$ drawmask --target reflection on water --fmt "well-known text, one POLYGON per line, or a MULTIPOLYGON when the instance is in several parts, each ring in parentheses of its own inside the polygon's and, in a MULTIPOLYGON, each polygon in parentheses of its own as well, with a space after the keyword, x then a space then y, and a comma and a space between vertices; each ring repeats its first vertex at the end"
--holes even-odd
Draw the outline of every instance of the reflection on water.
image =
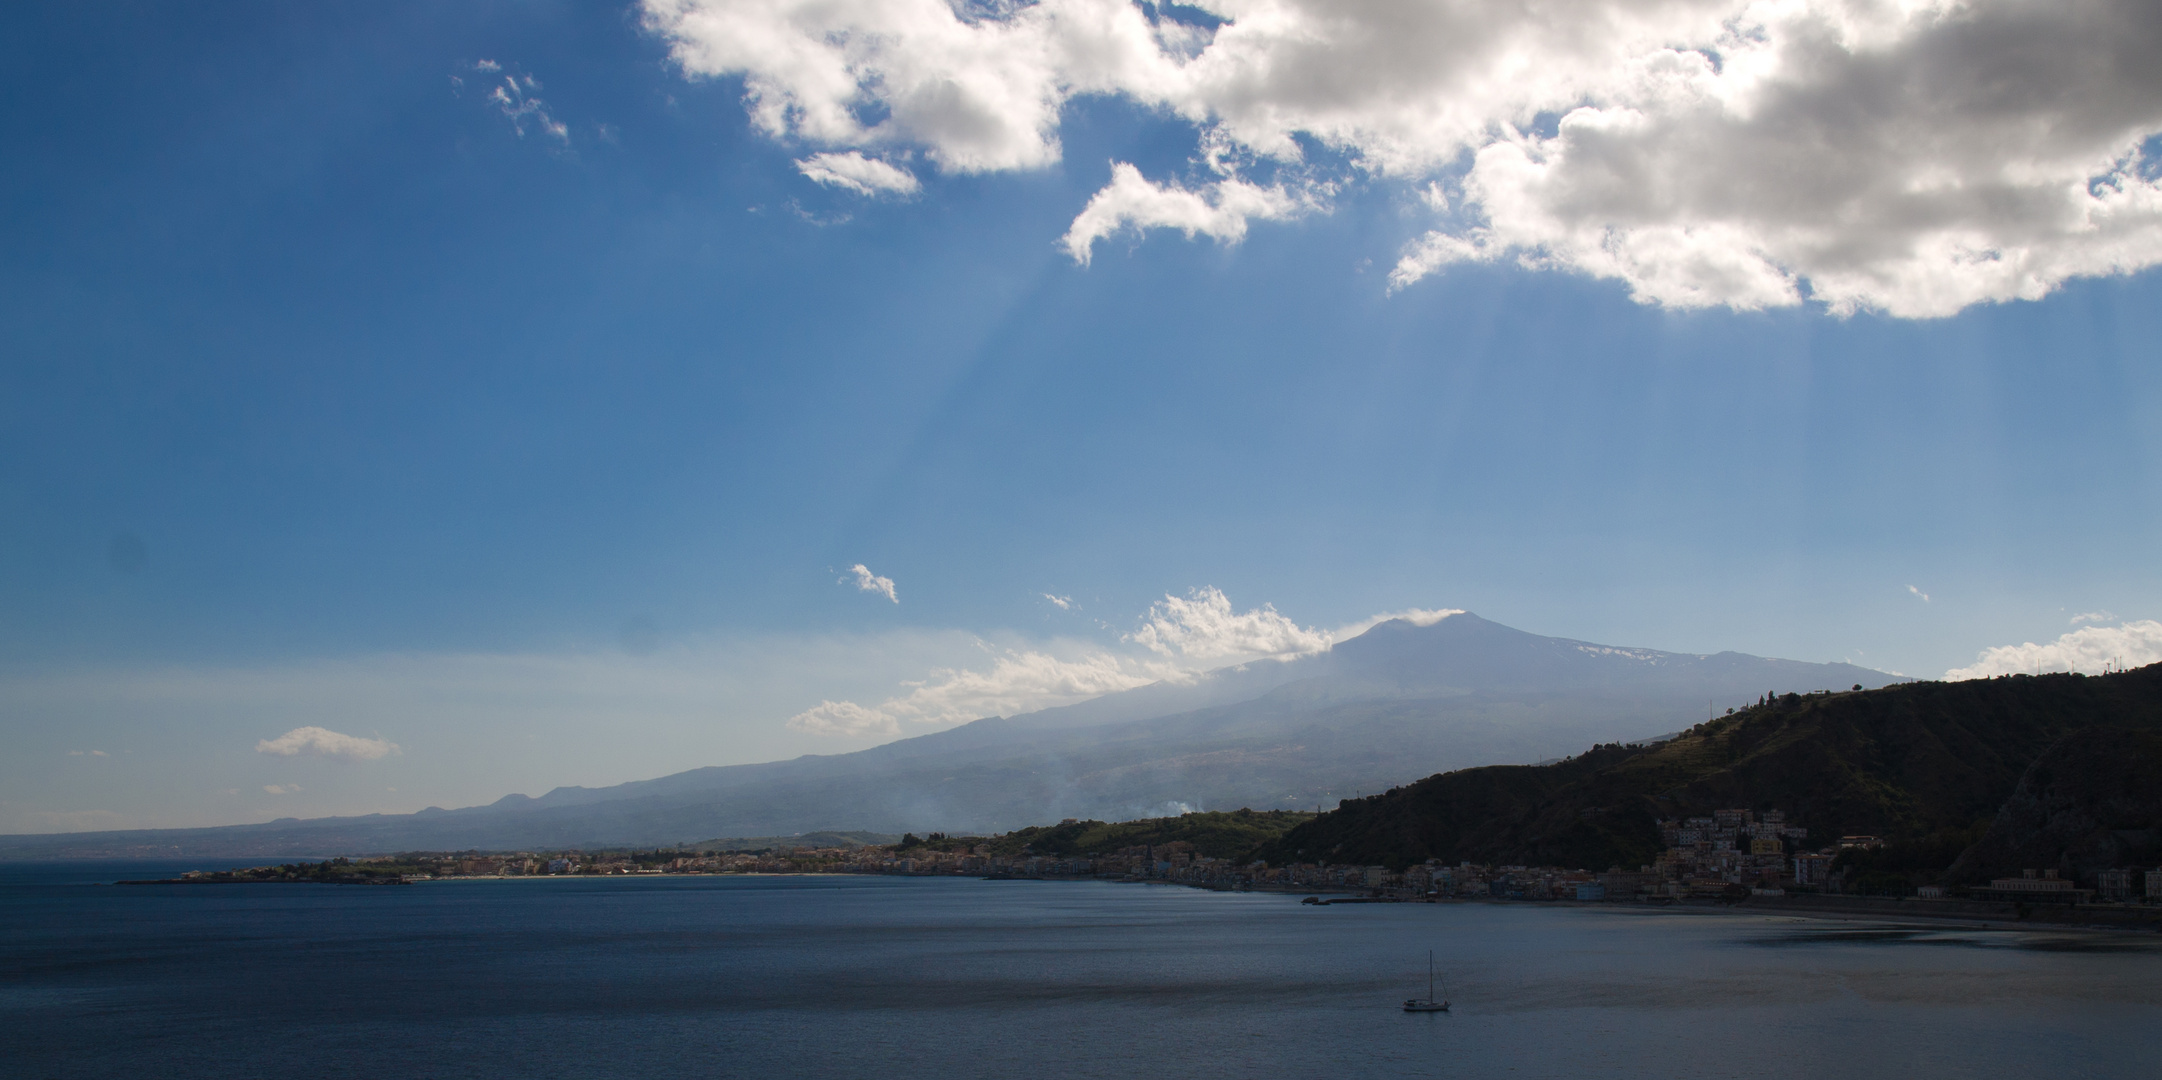
POLYGON ((0 869, 0 1039, 12 1077, 288 1075, 453 1077, 974 1076, 1309 1076, 1392 1073, 1542 1076, 1920 1076, 2017 1071, 2053 1076, 2153 1076, 2144 1036, 2162 1017, 2162 970, 2151 938, 1516 904, 1301 906, 1294 897, 1101 884, 859 878, 751 878, 438 882, 397 889, 283 886, 116 888, 81 867, 0 869), (1405 1015, 1397 1003, 1425 990, 1427 949, 1437 952, 1454 1012, 1405 1015))
POLYGON ((1743 945, 1776 948, 1852 943, 2027 950, 2043 952, 2089 953, 2162 953, 2162 941, 2150 935, 2087 932, 1893 926, 1854 926, 1842 924, 1798 927, 1778 933, 1743 938, 1743 945))

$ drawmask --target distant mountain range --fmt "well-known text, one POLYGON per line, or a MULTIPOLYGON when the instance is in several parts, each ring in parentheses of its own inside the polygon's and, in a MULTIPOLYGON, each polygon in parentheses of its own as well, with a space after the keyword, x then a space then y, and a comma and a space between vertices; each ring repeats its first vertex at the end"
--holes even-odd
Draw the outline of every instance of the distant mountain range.
POLYGON ((178 855, 264 857, 427 850, 568 848, 686 843, 719 836, 780 836, 822 830, 994 832, 1075 817, 1121 820, 1199 809, 1332 808, 1338 801, 1449 770, 1559 758, 1591 744, 1635 740, 1672 732, 1767 693, 1886 686, 1893 676, 1846 664, 1812 664, 1738 654, 1693 655, 1529 635, 1466 613, 1423 626, 1390 620, 1326 652, 1286 661, 1261 661, 1020 716, 988 719, 862 751, 754 765, 710 767, 607 788, 559 788, 537 798, 514 794, 483 807, 208 828, 0 837, 0 858, 178 855))
POLYGON ((1886 885, 1975 884, 2028 869, 2058 868, 2066 877, 2089 882, 2098 868, 2151 864, 2162 856, 2162 664, 2106 676, 2062 674, 1900 685, 1870 692, 1784 697, 1700 724, 1659 746, 1600 745, 1566 761, 1540 767, 1482 767, 1443 774, 1357 801, 1293 829, 1254 854, 1274 862, 1319 861, 1400 866, 1430 860, 1601 868, 1648 864, 1663 847, 1657 820, 1710 814, 1719 809, 1783 810, 1789 822, 1808 828, 1811 848, 1861 833, 1890 842, 1880 851, 1854 853, 1855 870, 1886 885))

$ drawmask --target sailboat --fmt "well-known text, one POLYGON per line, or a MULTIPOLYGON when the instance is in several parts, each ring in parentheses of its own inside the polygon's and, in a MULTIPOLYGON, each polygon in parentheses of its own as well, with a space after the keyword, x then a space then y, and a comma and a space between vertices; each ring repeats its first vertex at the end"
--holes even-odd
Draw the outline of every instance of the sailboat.
POLYGON ((1451 1005, 1447 1000, 1436 998, 1434 990, 1435 979, 1433 951, 1429 951, 1429 994, 1424 998, 1406 999, 1401 1006, 1405 1012, 1447 1012, 1451 1005))

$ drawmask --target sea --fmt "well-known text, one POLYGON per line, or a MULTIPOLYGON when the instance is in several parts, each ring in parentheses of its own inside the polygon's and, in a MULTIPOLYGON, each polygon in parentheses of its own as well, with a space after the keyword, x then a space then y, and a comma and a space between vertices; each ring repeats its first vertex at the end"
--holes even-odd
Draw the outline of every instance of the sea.
POLYGON ((1815 920, 1753 914, 1521 903, 1303 905, 1299 896, 1115 883, 838 876, 744 876, 445 880, 395 887, 304 885, 114 886, 115 879, 168 876, 202 864, 74 863, 0 865, 0 1077, 29 1078, 356 1077, 529 1078, 753 1077, 998 1078, 1369 1077, 2162 1077, 2162 942, 2150 935, 1815 920), (1407 1015, 1400 1002, 1427 993, 1430 953, 1450 1012, 1407 1015))

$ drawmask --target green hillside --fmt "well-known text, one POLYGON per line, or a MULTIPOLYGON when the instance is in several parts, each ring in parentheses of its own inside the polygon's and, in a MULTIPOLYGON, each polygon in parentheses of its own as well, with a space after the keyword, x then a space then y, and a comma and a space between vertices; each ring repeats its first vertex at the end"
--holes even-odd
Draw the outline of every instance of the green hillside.
MULTIPOLYGON (((2107 676, 2049 675, 1951 683, 1923 682, 1857 692, 1781 697, 1703 724, 1655 747, 1602 746, 1570 760, 1544 766, 1497 766, 1446 773, 1343 806, 1285 834, 1256 853, 1272 862, 1321 861, 1402 866, 1430 859, 1599 867, 1645 864, 1661 849, 1657 819, 1707 814, 1718 808, 1779 809, 1810 831, 1811 847, 1856 832, 1882 836, 1892 844, 1871 858, 1873 871, 1943 870, 1988 830, 2031 766, 2065 736, 2089 730, 2162 730, 2162 665, 2107 676)), ((2060 804, 2077 801, 2076 793, 2058 792, 2060 804)))
POLYGON ((987 847, 992 855, 1009 856, 1028 854, 1061 858, 1105 854, 1132 847, 1188 843, 1197 855, 1220 858, 1242 857, 1317 815, 1301 811, 1257 811, 1245 809, 1225 812, 1196 812, 1178 816, 1114 823, 1091 820, 1027 828, 989 838, 950 838, 935 836, 915 844, 949 850, 962 847, 987 847))

